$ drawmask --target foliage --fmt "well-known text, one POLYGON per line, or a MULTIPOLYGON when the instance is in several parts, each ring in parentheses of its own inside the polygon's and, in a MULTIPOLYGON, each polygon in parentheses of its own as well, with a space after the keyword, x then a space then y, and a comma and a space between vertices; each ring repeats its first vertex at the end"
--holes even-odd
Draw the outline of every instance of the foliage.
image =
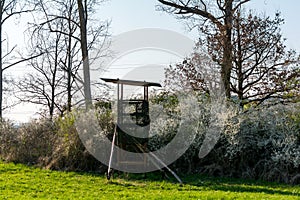
POLYGON ((32 164, 36 164, 41 161, 39 159, 48 155, 53 151, 53 146, 55 146, 56 137, 54 133, 55 125, 50 122, 46 120, 41 122, 33 121, 29 124, 25 124, 19 127, 14 127, 12 123, 6 122, 2 122, 1 127, 1 133, 0 138, 2 150, 0 156, 6 160, 24 163, 32 164))
MULTIPOLYGON (((250 11, 248 15, 239 13, 235 18, 232 30, 233 34, 232 38, 233 42, 233 56, 232 60, 233 64, 230 85, 232 96, 243 107, 250 103, 253 105, 258 105, 264 102, 270 102, 274 103, 296 101, 299 95, 299 57, 295 51, 286 49, 280 30, 283 20, 278 12, 273 19, 263 16, 255 15, 250 11)), ((222 54, 220 33, 215 33, 197 44, 194 53, 188 58, 174 66, 169 66, 166 70, 166 86, 170 88, 180 88, 198 91, 199 90, 209 94, 212 88, 209 86, 218 80, 217 75, 220 75, 220 66, 222 54), (211 48, 206 49, 202 47, 206 45, 211 48)))
POLYGON ((200 1, 180 0, 158 0, 162 5, 161 10, 174 14, 179 18, 185 20, 190 28, 191 29, 197 28, 199 32, 199 38, 205 40, 206 44, 203 46, 210 55, 214 55, 218 54, 218 58, 213 57, 213 61, 217 62, 220 67, 220 74, 226 97, 231 98, 230 88, 231 74, 233 66, 233 27, 233 23, 236 14, 243 5, 251 0, 242 1, 226 0, 222 1, 216 0, 211 1, 205 0, 200 1), (217 35, 216 40, 211 41, 209 38, 213 38, 217 35))
POLYGON ((233 45, 233 65, 231 87, 232 92, 236 95, 241 102, 241 106, 249 102, 255 102, 259 104, 267 100, 276 98, 281 101, 291 101, 296 96, 288 96, 285 94, 291 94, 292 91, 297 92, 299 87, 298 83, 299 79, 299 55, 297 55, 296 51, 287 49, 285 45, 285 40, 282 36, 280 27, 284 22, 279 13, 276 13, 274 18, 257 15, 250 11, 248 14, 238 13, 234 20, 233 39, 234 40, 233 45))
POLYGON ((203 70, 203 64, 209 55, 211 60, 216 63, 210 66, 218 69, 221 76, 221 81, 227 97, 236 96, 241 106, 251 102, 259 104, 267 100, 276 98, 280 101, 294 101, 299 92, 299 56, 296 51, 287 49, 284 42, 280 28, 284 21, 281 17, 279 13, 275 13, 274 19, 268 16, 256 14, 252 11, 246 11, 244 5, 251 0, 243 1, 238 1, 228 0, 222 1, 214 0, 216 1, 162 0, 158 0, 162 5, 159 9, 174 14, 179 18, 185 20, 191 29, 198 28, 199 32, 199 44, 197 44, 196 49, 201 51, 193 54, 182 63, 177 64, 175 67, 170 67, 167 72, 168 79, 174 83, 178 82, 182 85, 187 85, 192 89, 200 89, 207 92, 207 83, 205 79, 206 75, 203 70), (199 61, 196 57, 203 59, 199 61))
MULTIPOLYGON (((17 162, 40 166, 48 169, 52 169, 72 171, 102 171, 106 168, 90 154, 83 145, 76 130, 75 124, 76 116, 78 116, 81 111, 76 111, 68 113, 63 116, 52 119, 42 118, 38 120, 31 121, 30 123, 23 124, 16 126, 12 123, 8 121, 4 121, 1 123, 0 136, 0 158, 1 158, 7 161, 17 162)), ((105 135, 110 137, 112 134, 114 129, 112 115, 111 104, 107 102, 98 102, 97 106, 98 108, 97 116, 99 120, 99 124, 105 132, 105 135)))
MULTIPOLYGON (((266 106, 260 106, 256 108, 250 108, 245 111, 239 111, 239 106, 228 103, 227 108, 223 113, 214 113, 211 108, 220 106, 206 96, 201 94, 198 98, 199 113, 197 125, 190 124, 190 130, 185 131, 196 131, 196 138, 188 150, 176 162, 172 164, 172 168, 179 172, 183 173, 198 172, 212 175, 258 179, 291 183, 297 183, 300 181, 298 172, 300 161, 299 140, 300 142, 299 109, 299 104, 278 105, 270 107, 266 106), (206 157, 199 159, 198 153, 202 146, 205 138, 207 134, 211 133, 210 129, 215 128, 210 124, 213 116, 220 114, 222 119, 222 125, 216 127, 223 128, 219 137, 219 141, 212 150, 206 157)), ((161 104, 164 110, 169 110, 166 119, 160 122, 155 121, 155 125, 151 125, 151 129, 156 135, 150 138, 148 146, 152 150, 156 150, 161 148, 170 142, 177 133, 178 128, 180 121, 180 108, 178 108, 178 99, 175 101, 177 95, 164 93, 152 101, 161 104)))
POLYGON ((298 198, 300 194, 300 190, 299 186, 295 186, 246 180, 212 178, 198 175, 187 176, 183 177, 185 184, 181 185, 161 179, 159 174, 149 174, 146 179, 136 175, 115 177, 110 183, 102 176, 97 174, 79 173, 69 172, 69 173, 38 169, 18 164, 4 163, 0 163, 0 170, 2 175, 0 178, 0 197, 7 199, 117 199, 175 199, 293 199, 298 198))
POLYGON ((219 143, 216 147, 205 159, 199 162, 202 166, 198 170, 213 173, 217 170, 220 175, 233 176, 260 179, 272 181, 280 181, 290 183, 299 183, 299 177, 298 173, 299 165, 299 131, 299 127, 291 116, 299 116, 299 110, 294 108, 300 106, 296 104, 291 105, 279 105, 272 107, 261 107, 257 110, 251 109, 246 112, 239 114, 227 121, 225 131, 222 135, 219 143))
POLYGON ((3 122, 1 131, 0 140, 1 146, 0 157, 5 160, 40 166, 51 169, 81 171, 95 171, 100 170, 101 164, 87 152, 81 142, 75 128, 74 122, 75 118, 74 114, 70 113, 64 117, 60 117, 53 121, 47 119, 43 119, 31 122, 27 124, 20 125, 20 127, 13 127, 9 122, 3 122))
MULTIPOLYGON (((286 49, 280 28, 284 21, 278 12, 274 18, 254 14, 252 11, 244 12, 242 5, 248 1, 239 2, 230 0, 222 1, 212 1, 210 5, 207 0, 199 2, 193 1, 158 0, 165 6, 160 7, 165 11, 175 13, 181 18, 190 22, 194 27, 198 27, 200 31, 204 36, 197 45, 195 51, 191 56, 175 66, 171 66, 166 70, 167 86, 172 89, 177 89, 198 91, 209 99, 214 99, 216 89, 224 89, 227 97, 231 97, 232 103, 226 102, 227 109, 223 109, 221 117, 215 117, 215 113, 212 108, 220 107, 219 101, 199 101, 199 124, 203 126, 197 132, 195 143, 191 147, 173 166, 179 171, 194 171, 214 175, 236 177, 243 177, 267 180, 272 180, 293 183, 299 183, 299 126, 296 122, 300 111, 294 108, 299 104, 282 105, 279 103, 296 102, 299 97, 299 56, 295 51, 286 49), (205 144, 205 136, 220 131, 219 141, 205 158, 199 159, 197 153, 205 144), (210 122, 215 118, 214 123, 218 124, 212 131, 210 122), (204 113, 206 123, 202 123, 201 113, 204 113), (221 75, 221 81, 217 78, 217 74, 221 75), (230 91, 226 88, 229 82, 230 91), (224 23, 219 19, 224 19, 224 23), (201 109, 203 105, 205 109, 201 109)), ((176 130, 166 128, 163 132, 167 135, 176 135, 176 130)))
MULTIPOLYGON (((214 132, 211 136, 215 136, 215 143, 222 131, 223 121, 226 121, 230 116, 235 114, 236 111, 227 109, 222 110, 222 106, 221 96, 215 99, 204 93, 200 92, 193 92, 190 97, 186 92, 185 94, 164 92, 151 100, 164 108, 160 112, 162 116, 151 117, 155 119, 151 124, 150 135, 155 135, 149 139, 149 143, 148 145, 150 150, 157 150, 168 144, 175 136, 180 128, 182 120, 189 118, 194 120, 189 120, 188 126, 185 126, 183 131, 189 133, 184 136, 189 137, 194 137, 194 140, 189 149, 171 166, 179 172, 186 173, 194 172, 196 168, 198 160, 198 154, 205 139, 207 139, 206 135, 210 134, 214 132), (183 115, 187 113, 187 117, 183 115)), ((214 142, 205 144, 210 145, 209 148, 213 148, 214 142)))
POLYGON ((210 85, 212 82, 216 83, 219 79, 218 77, 219 73, 217 64, 213 62, 209 56, 199 51, 192 53, 191 57, 185 59, 182 63, 178 63, 174 66, 170 66, 165 69, 165 75, 166 77, 165 84, 167 88, 172 90, 176 90, 180 89, 187 90, 199 91, 204 93, 209 94, 212 88, 210 85))
MULTIPOLYGON (((225 110, 215 110, 222 106, 211 97, 202 93, 198 93, 196 104, 184 102, 193 105, 193 109, 197 111, 197 121, 184 130, 189 133, 196 133, 195 138, 189 149, 176 161, 170 167, 177 172, 186 174, 193 173, 207 174, 217 176, 223 176, 258 179, 296 184, 300 182, 299 174, 300 160, 299 136, 300 107, 298 103, 268 107, 263 105, 243 111, 239 111, 238 106, 228 102, 225 110), (206 157, 199 159, 198 155, 208 135, 218 132, 217 140, 214 146, 206 157)), ((69 113, 52 121, 44 119, 36 121, 16 127, 9 122, 2 121, 0 136, 0 157, 5 160, 35 165, 50 169, 84 171, 99 171, 103 172, 106 168, 88 153, 80 140, 74 124, 76 117, 80 112, 69 113)), ((170 142, 177 133, 185 109, 178 94, 172 93, 162 93, 156 97, 152 97, 150 107, 150 116, 152 120, 148 148, 152 151, 162 148, 170 142), (162 116, 157 116, 158 112, 162 116)), ((110 139, 114 129, 114 121, 110 102, 99 102, 97 116, 104 135, 110 139)))

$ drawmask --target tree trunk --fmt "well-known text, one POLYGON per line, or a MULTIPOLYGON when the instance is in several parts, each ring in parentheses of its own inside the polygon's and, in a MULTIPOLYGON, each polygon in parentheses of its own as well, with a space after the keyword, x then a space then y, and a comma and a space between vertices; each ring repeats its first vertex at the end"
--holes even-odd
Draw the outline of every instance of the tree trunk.
POLYGON ((54 114, 55 102, 55 94, 56 86, 55 88, 56 80, 57 77, 56 76, 58 65, 58 56, 59 48, 58 50, 60 40, 59 39, 59 38, 56 39, 55 48, 55 60, 53 73, 52 77, 51 88, 51 99, 50 114, 49 112, 50 116, 51 120, 52 120, 54 114))
POLYGON ((230 93, 231 91, 230 82, 232 67, 232 30, 233 16, 232 9, 233 5, 231 0, 227 1, 226 2, 225 14, 224 23, 224 28, 225 26, 224 35, 223 55, 223 59, 221 71, 221 76, 224 86, 225 94, 227 98, 231 97, 230 93))
POLYGON ((86 109, 90 108, 92 104, 91 92, 90 83, 90 77, 89 60, 88 56, 87 39, 87 28, 86 30, 87 24, 87 18, 84 6, 83 5, 82 0, 77 0, 78 5, 78 9, 80 21, 81 45, 82 57, 83 61, 83 65, 84 85, 84 89, 85 101, 86 109))
POLYGON ((243 68, 243 63, 242 58, 243 60, 242 53, 242 47, 241 38, 240 21, 240 13, 238 13, 238 15, 236 19, 237 43, 237 53, 236 51, 237 56, 236 60, 237 70, 237 80, 238 82, 237 91, 239 103, 240 108, 243 109, 244 104, 243 103, 243 93, 244 95, 243 82, 244 80, 242 66, 243 68))
POLYGON ((69 14, 69 19, 68 23, 69 29, 68 41, 67 59, 67 111, 70 112, 71 112, 72 102, 72 67, 72 57, 71 53, 72 37, 72 33, 71 18, 71 14, 69 14))

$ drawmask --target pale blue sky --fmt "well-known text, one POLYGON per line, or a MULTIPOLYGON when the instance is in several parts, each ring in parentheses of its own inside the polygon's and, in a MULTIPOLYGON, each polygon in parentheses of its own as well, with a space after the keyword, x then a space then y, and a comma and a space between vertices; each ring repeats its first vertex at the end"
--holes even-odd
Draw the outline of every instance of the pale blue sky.
MULTIPOLYGON (((115 35, 136 29, 145 28, 162 28, 167 29, 181 33, 193 39, 197 38, 197 33, 195 32, 191 33, 187 31, 183 22, 176 19, 173 16, 166 13, 156 11, 155 7, 159 2, 156 0, 110 0, 103 5, 101 7, 97 12, 98 17, 102 19, 111 19, 112 23, 110 28, 112 35, 115 35)), ((281 11, 282 15, 285 20, 285 23, 282 28, 283 35, 287 40, 287 46, 300 52, 300 41, 299 37, 300 33, 300 26, 298 22, 300 18, 300 0, 253 0, 248 4, 249 8, 255 9, 258 12, 266 12, 267 15, 273 15, 277 11, 281 11)), ((18 121, 27 121, 32 116, 35 111, 32 106, 22 106, 19 108, 14 108, 4 115, 18 121)), ((11 23, 6 25, 6 31, 10 41, 10 46, 22 42, 24 37, 20 36, 22 23, 26 23, 26 19, 21 19, 21 22, 15 26, 11 23)), ((12 74, 20 73, 24 72, 24 68, 14 69, 10 70, 12 74)))
MULTIPOLYGON (((155 11, 155 5, 159 5, 156 0, 110 0, 104 4, 98 12, 100 17, 112 19, 112 24, 111 29, 113 34, 117 34, 134 29, 154 27, 159 28, 164 28, 183 33, 192 37, 196 35, 188 33, 183 22, 175 19, 174 16, 161 12, 155 11)), ((300 26, 298 22, 300 18, 300 0, 253 0, 246 4, 249 8, 256 10, 258 12, 265 12, 267 14, 272 16, 276 11, 280 10, 285 21, 285 23, 282 28, 284 37, 288 39, 288 43, 289 47, 300 50, 300 41, 298 38, 300 34, 300 26)))

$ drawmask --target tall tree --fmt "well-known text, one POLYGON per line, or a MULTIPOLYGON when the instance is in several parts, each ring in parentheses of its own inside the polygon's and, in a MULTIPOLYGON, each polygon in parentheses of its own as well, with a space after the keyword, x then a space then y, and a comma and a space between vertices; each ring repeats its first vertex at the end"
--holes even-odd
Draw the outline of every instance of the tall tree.
POLYGON ((78 11, 80 22, 80 33, 81 41, 80 39, 81 44, 81 48, 83 64, 84 84, 84 93, 86 106, 87 110, 92 104, 91 90, 90 75, 89 55, 88 52, 87 31, 88 13, 87 0, 77 0, 78 6, 78 11))
MULTIPOLYGON (((64 50, 66 47, 62 41, 64 36, 60 32, 52 33, 42 28, 44 26, 39 26, 37 27, 33 27, 35 31, 29 32, 32 34, 29 45, 31 55, 32 54, 39 54, 39 52, 43 52, 43 55, 29 61, 29 67, 33 68, 29 70, 32 71, 25 75, 23 79, 19 80, 16 85, 17 89, 16 96, 19 100, 23 102, 27 102, 47 107, 48 112, 47 115, 49 115, 52 120, 55 111, 59 111, 61 114, 64 110, 64 106, 62 104, 62 100, 64 96, 64 75, 62 71, 62 64, 60 60, 65 56, 64 50)), ((61 29, 61 21, 56 21, 56 27, 61 29)))
POLYGON ((71 111, 73 94, 77 92, 77 91, 74 87, 75 76, 77 75, 78 69, 81 63, 82 62, 77 60, 79 50, 78 45, 80 41, 78 30, 79 29, 77 21, 78 17, 77 11, 76 0, 69 0, 65 1, 48 2, 40 1, 40 6, 42 7, 43 13, 45 16, 45 20, 40 24, 35 25, 38 29, 43 26, 48 27, 46 31, 50 32, 54 34, 58 33, 62 35, 59 41, 63 44, 62 50, 64 53, 59 59, 59 63, 62 64, 61 69, 65 71, 66 75, 66 96, 67 94, 66 110, 71 111), (55 7, 54 6, 58 8, 55 12, 52 8, 55 7))
POLYGON ((285 39, 283 39, 280 27, 284 22, 279 13, 275 13, 275 18, 267 17, 263 15, 254 15, 251 10, 247 15, 246 12, 238 12, 234 19, 233 26, 233 65, 231 87, 232 92, 238 97, 241 106, 250 102, 255 102, 259 104, 268 99, 275 98, 281 101, 289 101, 295 96, 287 96, 287 94, 294 90, 298 90, 299 86, 299 67, 297 66, 299 63, 299 55, 293 50, 287 49, 284 43, 285 39))
MULTIPOLYGON (((259 105, 266 100, 272 99, 280 102, 293 100, 296 96, 291 94, 299 94, 300 79, 299 68, 299 56, 295 51, 287 49, 284 43, 280 29, 283 21, 279 13, 275 13, 275 18, 267 17, 264 15, 254 15, 252 11, 248 12, 238 12, 233 16, 232 33, 232 69, 230 85, 231 92, 236 96, 241 107, 249 103, 254 102, 259 105)), ((194 90, 201 90, 209 93, 208 80, 210 82, 209 75, 205 70, 209 70, 209 66, 215 67, 215 64, 206 62, 208 55, 201 52, 196 52, 182 63, 170 67, 167 71, 167 80, 173 82, 186 83, 194 90)), ((221 37, 219 32, 212 35, 210 35, 205 42, 209 47, 209 53, 215 60, 219 60, 222 50, 218 41, 221 37)), ((203 43, 199 42, 198 47, 202 47, 203 43)))
MULTIPOLYGON (((34 103, 48 106, 50 116, 54 114, 53 107, 60 112, 66 110, 70 111, 75 99, 76 101, 76 96, 80 98, 82 94, 79 94, 84 87, 83 97, 90 99, 85 101, 87 106, 92 103, 89 79, 84 78, 82 81, 80 69, 83 65, 84 74, 89 74, 89 65, 86 69, 86 64, 89 64, 88 53, 91 49, 96 49, 101 52, 101 47, 108 34, 108 30, 109 22, 98 21, 97 23, 91 23, 88 25, 87 15, 95 12, 94 7, 98 1, 85 1, 84 10, 84 17, 85 21, 84 30, 85 34, 81 35, 81 23, 79 13, 79 9, 77 0, 60 0, 54 1, 40 0, 36 0, 43 13, 37 17, 35 24, 31 24, 29 31, 32 36, 32 44, 31 49, 38 49, 46 54, 42 57, 29 64, 42 76, 35 76, 27 77, 26 83, 28 87, 23 84, 18 84, 24 86, 20 88, 34 103), (43 103, 36 100, 43 95, 43 103), (85 95, 88 87, 88 95, 85 95), (38 90, 31 88, 42 88, 38 90), (44 77, 42 82, 40 77, 44 77), (48 87, 48 90, 43 89, 48 87)), ((25 102, 28 98, 23 98, 25 102)), ((95 53, 96 58, 99 54, 95 53)))
POLYGON ((242 0, 238 1, 230 0, 201 0, 197 1, 189 0, 157 0, 164 5, 160 8, 167 12, 175 14, 179 17, 185 19, 191 20, 192 26, 198 28, 200 32, 205 34, 208 38, 211 34, 219 33, 219 39, 220 47, 222 51, 221 58, 217 60, 215 59, 221 66, 221 75, 222 81, 224 85, 224 89, 227 97, 230 98, 230 83, 231 73, 233 65, 233 60, 232 49, 233 51, 232 32, 233 16, 242 4, 243 5, 251 0, 242 0))
POLYGON ((71 79, 79 81, 83 86, 83 95, 85 99, 86 107, 89 107, 92 103, 90 73, 90 62, 89 51, 98 47, 96 57, 100 54, 98 52, 103 50, 101 48, 104 41, 108 35, 108 30, 109 22, 97 20, 97 23, 92 17, 95 11, 95 7, 105 0, 86 0, 82 1, 78 0, 66 0, 68 1, 59 0, 55 2, 58 6, 63 8, 62 13, 56 13, 52 9, 52 5, 47 7, 51 9, 45 10, 45 6, 50 2, 39 0, 47 17, 47 21, 43 24, 48 24, 51 32, 56 32, 58 31, 65 35, 67 46, 67 50, 65 64, 65 69, 68 75, 68 82, 67 86, 68 94, 68 110, 70 110, 71 104, 71 87, 74 82, 71 79), (78 49, 80 49, 81 55, 81 62, 83 70, 83 80, 80 76, 74 69, 77 70, 79 65, 74 64, 74 60, 71 59, 76 55, 77 58, 78 49), (63 20, 64 30, 56 30, 51 27, 51 23, 57 20, 63 20), (81 48, 77 48, 78 42, 81 48), (92 21, 96 23, 88 23, 92 21))

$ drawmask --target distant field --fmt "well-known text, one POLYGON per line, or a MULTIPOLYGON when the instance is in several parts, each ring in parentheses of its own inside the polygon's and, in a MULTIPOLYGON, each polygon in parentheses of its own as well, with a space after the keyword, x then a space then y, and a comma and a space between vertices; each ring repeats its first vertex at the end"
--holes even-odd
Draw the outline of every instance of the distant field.
POLYGON ((152 199, 300 199, 300 186, 293 186, 281 184, 252 181, 237 180, 212 178, 200 176, 194 176, 182 177, 185 183, 184 185, 177 184, 175 181, 162 180, 157 174, 148 174, 146 179, 139 175, 120 176, 109 182, 103 175, 98 175, 69 172, 61 172, 38 169, 18 164, 7 164, 0 161, 0 199, 95 199, 141 199, 145 200, 152 199))

